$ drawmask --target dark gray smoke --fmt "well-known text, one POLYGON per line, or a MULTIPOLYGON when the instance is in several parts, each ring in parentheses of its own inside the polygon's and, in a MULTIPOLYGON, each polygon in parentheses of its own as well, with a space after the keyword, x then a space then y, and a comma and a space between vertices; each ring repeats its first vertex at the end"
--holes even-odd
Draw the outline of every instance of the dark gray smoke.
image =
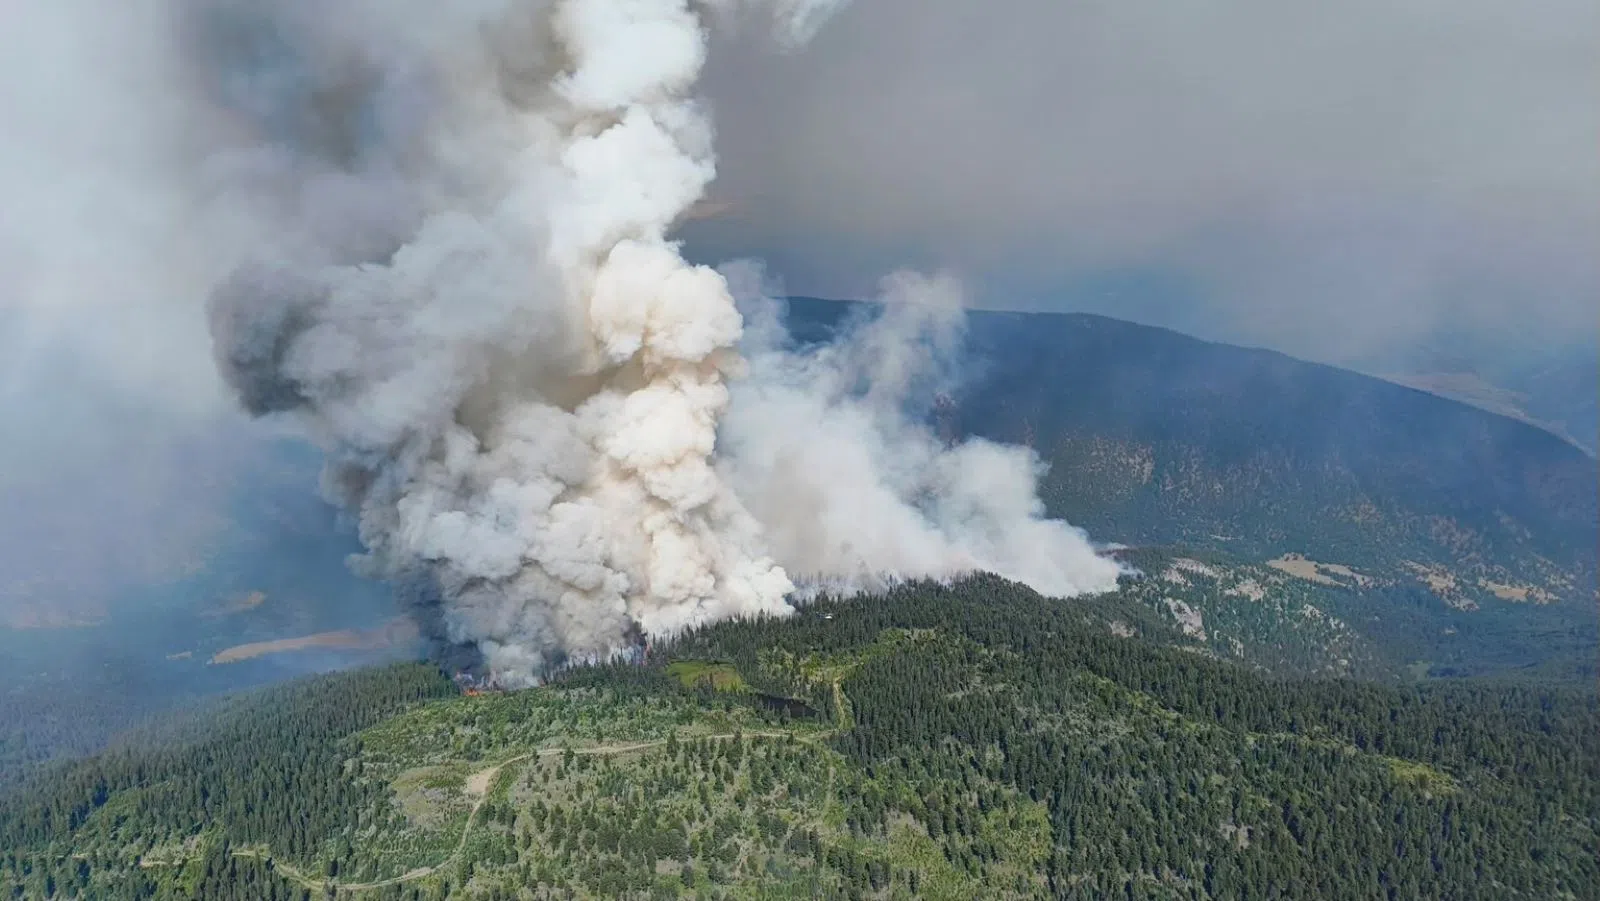
POLYGON ((293 411, 311 402, 296 380, 285 373, 285 358, 295 340, 313 325, 316 309, 326 298, 318 286, 292 269, 254 264, 242 267, 215 289, 209 309, 211 331, 218 353, 218 370, 245 410, 255 416, 293 411), (261 309, 254 300, 261 297, 275 297, 276 303, 261 309))

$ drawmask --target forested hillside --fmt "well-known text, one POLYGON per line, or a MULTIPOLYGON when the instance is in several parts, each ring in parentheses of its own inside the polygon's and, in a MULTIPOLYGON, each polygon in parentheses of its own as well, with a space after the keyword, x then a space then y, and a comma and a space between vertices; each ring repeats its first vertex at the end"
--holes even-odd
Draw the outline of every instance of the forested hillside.
POLYGON ((1116 552, 1131 569, 1114 594, 1101 598, 1147 608, 1190 644, 1215 656, 1286 676, 1339 676, 1391 682, 1428 678, 1493 677, 1596 684, 1600 621, 1580 604, 1449 605, 1421 586, 1383 582, 1353 570, 1294 558, 1249 562, 1219 552, 1147 547, 1116 552))
MULTIPOLYGON (((1356 569, 1374 579, 1417 586, 1455 605, 1560 601, 1575 606, 1584 620, 1594 616, 1597 543, 1600 539, 1600 470, 1583 451, 1534 426, 1387 381, 1270 352, 1207 342, 1166 330, 1087 314, 974 312, 968 316, 966 373, 941 417, 946 431, 1031 444, 1051 467, 1042 490, 1049 510, 1111 542, 1200 546, 1259 561, 1291 552, 1356 569)), ((821 340, 850 315, 872 315, 870 306, 794 297, 788 311, 791 330, 801 342, 821 340)))
POLYGON ((1600 895, 1600 715, 1593 690, 1469 680, 1409 687, 1347 680, 1288 678, 1211 658, 1137 603, 1052 601, 990 576, 947 587, 908 584, 884 598, 818 602, 790 620, 722 623, 655 650, 647 664, 571 670, 545 689, 462 698, 437 673, 417 664, 325 677, 241 701, 161 745, 145 737, 114 753, 61 766, 0 803, 0 886, 23 898, 313 898, 334 887, 339 897, 394 898, 1402 898, 1587 899, 1600 895))
MULTIPOLYGON (((932 414, 943 433, 1028 441, 1052 466, 1044 486, 1050 510, 1113 542, 1129 570, 1115 593, 1059 602, 989 576, 948 586, 906 585, 881 598, 817 601, 791 620, 724 623, 655 647, 645 664, 568 670, 541 690, 465 697, 434 666, 407 664, 316 678, 218 701, 214 693, 316 665, 308 656, 207 665, 223 644, 345 624, 304 618, 324 608, 354 618, 372 605, 330 606, 297 592, 294 566, 267 573, 244 545, 142 624, 112 619, 97 629, 7 636, 12 678, 0 714, 0 898, 416 899, 675 898, 1600 898, 1600 713, 1596 701, 1594 461, 1535 428, 1363 376, 1096 317, 973 314, 969 371, 932 414), (95 757, 44 763, 101 747, 108 733, 153 717, 95 757)), ((845 307, 800 300, 791 321, 803 341, 836 326, 845 307)), ((291 514, 280 524, 308 559, 333 560, 291 514)), ((312 582, 334 585, 333 566, 317 564, 312 582)))
MULTIPOLYGON (((1095 539, 1135 544, 1150 580, 1125 583, 1122 595, 1148 607, 1216 655, 1277 671, 1382 678, 1507 673, 1594 681, 1596 658, 1596 468, 1593 460, 1531 426, 1365 376, 1099 316, 971 313, 967 355, 950 401, 928 411, 948 437, 975 434, 1031 443, 1051 466, 1042 489, 1051 512, 1089 529, 1095 539), (1203 556, 1215 576, 1176 561, 1203 556)), ((128 587, 97 625, 0 633, 0 786, 39 761, 96 750, 113 733, 162 711, 228 690, 383 656, 325 649, 211 666, 211 655, 229 646, 374 625, 394 612, 386 586, 357 579, 344 564, 357 543, 312 492, 318 460, 305 446, 279 442, 263 452, 234 488, 227 516, 195 568, 176 580, 128 587)), ((788 318, 801 342, 820 339, 857 305, 796 299, 788 318)))

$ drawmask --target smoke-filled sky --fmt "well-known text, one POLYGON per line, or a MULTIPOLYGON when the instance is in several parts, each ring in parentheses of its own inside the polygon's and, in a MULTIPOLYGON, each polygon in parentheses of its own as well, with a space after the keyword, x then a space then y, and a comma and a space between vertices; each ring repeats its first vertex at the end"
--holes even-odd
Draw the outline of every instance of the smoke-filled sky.
MULTIPOLYGON (((1578 0, 1540 4, 1225 1, 1205 7, 1035 0, 716 0, 708 49, 673 2, 502 0, 58 0, 7 4, 0 42, 0 418, 0 536, 47 536, 58 568, 125 559, 130 579, 189 565, 194 543, 224 505, 235 445, 290 429, 320 442, 339 462, 333 493, 393 555, 389 569, 452 557, 452 534, 472 536, 473 559, 438 565, 479 612, 454 638, 549 633, 548 616, 504 616, 505 579, 534 580, 530 535, 509 528, 492 561, 468 517, 506 524, 496 479, 536 460, 552 498, 590 497, 614 514, 634 501, 549 444, 519 459, 515 439, 564 433, 577 460, 622 465, 628 492, 671 493, 636 461, 688 466, 700 486, 667 504, 713 570, 752 566, 762 609, 775 609, 786 575, 860 579, 886 569, 941 574, 983 564, 1068 593, 1110 578, 1077 533, 1038 518, 1027 455, 976 444, 949 456, 906 416, 918 399, 859 384, 940 369, 939 346, 960 329, 951 282, 897 276, 883 289, 918 312, 856 330, 832 353, 796 357, 760 328, 739 338, 722 278, 683 263, 663 238, 704 186, 720 215, 681 229, 696 263, 755 256, 793 293, 876 296, 885 275, 908 266, 960 275, 968 301, 993 308, 1088 309, 1337 360, 1403 352, 1448 329, 1477 348, 1593 340, 1600 220, 1599 10, 1578 0), (627 400, 652 385, 676 392, 687 425, 672 447, 637 445, 627 400), (834 459, 774 445, 777 426, 833 435, 834 459), (831 535, 784 520, 789 485, 810 493, 803 508, 842 525, 831 535), (657 314, 681 301, 704 314, 667 328, 657 314), (672 304, 637 297, 668 280, 684 292, 672 304), (850 505, 871 494, 884 520, 863 519, 850 505), (639 126, 608 142, 593 139, 631 115, 639 126), (1031 567, 1048 548, 1064 550, 1061 569, 1031 567), (281 418, 246 425, 239 402, 281 418), (706 450, 718 423, 727 455, 706 450)), ((639 595, 643 558, 604 561, 614 615, 639 595)), ((508 661, 614 642, 605 634, 505 650, 508 661)), ((679 587, 688 612, 739 607, 688 576, 679 587)), ((746 313, 766 309, 747 279, 738 292, 746 313)), ((7 571, 39 556, 14 541, 7 571)))
POLYGON ((1088 309, 1316 357, 1349 360, 1406 348, 1443 326, 1495 347, 1508 331, 1521 342, 1596 341, 1600 303, 1600 6, 1587 0, 1511 4, 1489 0, 1228 0, 1155 4, 1117 0, 870 0, 848 7, 801 55, 774 59, 731 47, 712 56, 706 84, 720 123, 722 175, 712 192, 733 207, 726 221, 698 225, 697 253, 762 255, 795 293, 856 296, 888 266, 937 264, 963 271, 984 306, 1088 309))
MULTIPOLYGON (((354 522, 367 552, 351 564, 393 584, 427 636, 450 660, 519 686, 553 667, 731 616, 789 614, 796 593, 991 570, 1061 597, 1111 588, 1120 569, 1069 524, 1044 519, 1034 452, 973 439, 947 447, 917 417, 950 373, 963 322, 963 291, 953 280, 902 273, 883 283, 893 314, 850 325, 830 347, 798 349, 786 341, 756 264, 723 271, 685 261, 672 235, 718 172, 714 126, 698 90, 713 30, 770 56, 799 51, 840 5, 836 0, 484 0, 462 3, 294 0, 168 0, 134 8, 70 4, 35 14, 37 47, 8 62, 6 107, 24 139, 13 150, 6 256, 11 422, 27 434, 8 455, 10 524, 19 534, 62 509, 105 510, 58 534, 56 562, 116 561, 131 532, 148 545, 144 521, 184 522, 172 505, 131 501, 160 472, 155 498, 226 513, 227 479, 202 479, 205 467, 161 468, 182 445, 150 441, 152 434, 249 434, 233 410, 315 443, 325 454, 320 493, 354 522), (740 302, 761 326, 746 332, 740 302)), ((83 588, 12 559, 8 603, 72 606, 83 588)), ((145 564, 130 583, 194 568, 145 564)), ((196 539, 176 532, 166 544, 181 556, 196 539)), ((202 535, 236 527, 200 516, 202 535)))
MULTIPOLYGON (((1509 324, 1536 337, 1593 337, 1600 283, 1600 102, 1600 6, 1586 0, 1548 0, 1528 7, 1494 2, 1237 0, 1201 5, 1039 0, 871 0, 843 7, 801 52, 779 53, 744 30, 714 42, 703 87, 714 107, 720 174, 710 193, 733 209, 690 230, 697 258, 761 257, 793 292, 859 297, 903 265, 959 270, 983 306, 1086 307, 1335 358, 1410 340, 1443 322, 1494 335, 1509 324)), ((0 191, 7 213, 0 221, 0 386, 14 394, 40 355, 70 351, 117 392, 156 385, 164 406, 183 410, 218 399, 191 296, 212 278, 219 245, 251 240, 239 222, 197 225, 193 207, 207 198, 201 155, 230 125, 201 94, 268 106, 305 87, 280 59, 196 71, 196 52, 228 53, 228 36, 179 35, 195 11, 227 3, 62 0, 7 4, 0 44, 0 191)), ((379 3, 422 39, 447 17, 428 1, 379 3)), ((314 11, 329 32, 351 29, 372 2, 341 0, 314 11)), ((270 197, 276 207, 316 204, 318 197, 270 197)), ((505 0, 472 0, 465 8, 489 9, 505 0)))

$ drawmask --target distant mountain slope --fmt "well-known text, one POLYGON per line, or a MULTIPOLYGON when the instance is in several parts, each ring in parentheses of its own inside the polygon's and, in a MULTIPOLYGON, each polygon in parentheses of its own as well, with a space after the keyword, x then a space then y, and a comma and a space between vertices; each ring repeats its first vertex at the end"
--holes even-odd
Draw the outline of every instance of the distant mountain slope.
POLYGON ((1534 423, 1572 441, 1594 456, 1600 443, 1600 349, 1593 336, 1573 335, 1565 346, 1531 341, 1525 336, 1500 337, 1510 347, 1497 355, 1479 336, 1442 334, 1426 345, 1398 355, 1384 355, 1349 362, 1352 368, 1534 423))
POLYGON ((1532 376, 1543 390, 1536 395, 1501 387, 1472 372, 1455 371, 1383 373, 1382 378, 1530 423, 1560 436, 1594 456, 1596 449, 1595 421, 1596 385, 1600 385, 1600 373, 1591 365, 1587 373, 1572 369, 1551 372, 1547 377, 1532 376), (1588 381, 1580 383, 1575 380, 1586 377, 1588 381))
MULTIPOLYGON (((314 492, 320 458, 313 448, 294 442, 277 442, 242 453, 236 447, 213 490, 223 501, 214 505, 177 499, 172 506, 204 511, 206 533, 185 546, 158 522, 128 541, 129 547, 145 542, 169 559, 186 559, 185 566, 152 574, 124 569, 96 575, 96 591, 74 594, 59 582, 40 597, 42 611, 59 611, 71 627, 47 628, 20 597, 0 585, 0 790, 25 768, 49 759, 94 751, 110 736, 150 716, 225 692, 295 676, 410 653, 404 634, 393 635, 396 647, 380 647, 386 634, 359 632, 396 614, 389 586, 356 576, 345 559, 361 548, 353 533, 314 492), (242 660, 237 646, 264 643, 281 650, 291 638, 300 650, 242 660), (207 665, 213 656, 234 647, 227 666, 207 665)), ((0 575, 26 582, 26 555, 11 547, 12 556, 0 561, 0 575)), ((68 561, 78 556, 92 570, 94 549, 63 545, 55 551, 68 561)), ((59 559, 39 562, 38 572, 71 574, 59 559)), ((61 534, 70 535, 75 519, 63 517, 61 534)))
MULTIPOLYGON (((1266 351, 1203 341, 1170 331, 1093 315, 972 312, 967 333, 973 363, 944 425, 955 432, 1031 444, 1052 467, 1042 489, 1050 512, 1085 527, 1102 540, 1211 547, 1262 560, 1291 552, 1357 568, 1371 578, 1426 586, 1452 604, 1594 599, 1599 485, 1595 461, 1562 439, 1533 426, 1391 382, 1266 351)), ((854 305, 799 297, 790 301, 790 327, 801 341, 822 339, 854 305)))
POLYGON ((1497 386, 1470 372, 1439 371, 1435 372, 1404 372, 1378 373, 1380 377, 1392 382, 1454 400, 1495 413, 1524 421, 1553 433, 1587 450, 1583 443, 1569 433, 1563 423, 1542 421, 1525 409, 1531 400, 1526 395, 1497 386))
POLYGON ((1522 394, 1527 398, 1523 406, 1534 418, 1555 424, 1593 455, 1600 447, 1600 354, 1591 348, 1587 351, 1578 351, 1559 354, 1538 363, 1517 368, 1500 378, 1507 387, 1522 394))

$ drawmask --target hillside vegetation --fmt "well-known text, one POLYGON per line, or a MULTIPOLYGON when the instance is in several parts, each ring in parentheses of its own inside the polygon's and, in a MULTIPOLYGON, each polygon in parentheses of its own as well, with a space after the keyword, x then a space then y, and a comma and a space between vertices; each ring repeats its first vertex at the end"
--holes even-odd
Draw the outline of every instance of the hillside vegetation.
POLYGON ((1415 687, 1329 679, 1292 679, 1213 658, 1200 640, 1137 602, 1057 602, 989 576, 946 587, 909 584, 880 599, 822 600, 789 620, 718 624, 656 651, 647 665, 576 669, 544 689, 462 698, 430 667, 405 665, 310 680, 230 705, 207 727, 59 767, 0 802, 0 888, 24 898, 817 898, 1594 898, 1600 890, 1600 716, 1593 691, 1524 684, 1442 681, 1415 687))
MULTIPOLYGON (((1399 679, 1503 674, 1593 682, 1596 677, 1596 465, 1579 451, 1531 426, 1365 376, 1098 316, 971 313, 967 357, 951 396, 925 412, 945 436, 980 435, 1032 444, 1050 466, 1042 490, 1051 513, 1088 528, 1094 538, 1138 546, 1126 555, 1147 578, 1126 580, 1119 595, 1210 653, 1277 672, 1399 679)), ((115 732, 223 692, 303 673, 408 655, 396 631, 368 632, 394 611, 387 587, 354 578, 344 560, 358 545, 313 493, 317 455, 301 445, 279 442, 252 459, 234 489, 227 519, 201 569, 173 582, 128 587, 105 622, 81 628, 0 632, 0 790, 43 761, 95 751, 115 732), (239 661, 263 649, 285 651, 239 661)), ((822 339, 859 305, 796 299, 788 321, 802 343, 822 339)))
MULTIPOLYGON (((1270 352, 1202 341, 1178 333, 1094 315, 978 312, 968 313, 968 369, 941 416, 945 432, 1030 444, 1051 467, 1041 490, 1049 510, 1105 540, 1141 545, 1185 544, 1261 561, 1292 553, 1354 568, 1388 585, 1417 587, 1448 603, 1563 602, 1593 619, 1600 529, 1600 469, 1586 453, 1538 427, 1391 382, 1270 352)), ((787 319, 800 342, 823 340, 851 315, 872 315, 872 306, 794 297, 787 319)))

